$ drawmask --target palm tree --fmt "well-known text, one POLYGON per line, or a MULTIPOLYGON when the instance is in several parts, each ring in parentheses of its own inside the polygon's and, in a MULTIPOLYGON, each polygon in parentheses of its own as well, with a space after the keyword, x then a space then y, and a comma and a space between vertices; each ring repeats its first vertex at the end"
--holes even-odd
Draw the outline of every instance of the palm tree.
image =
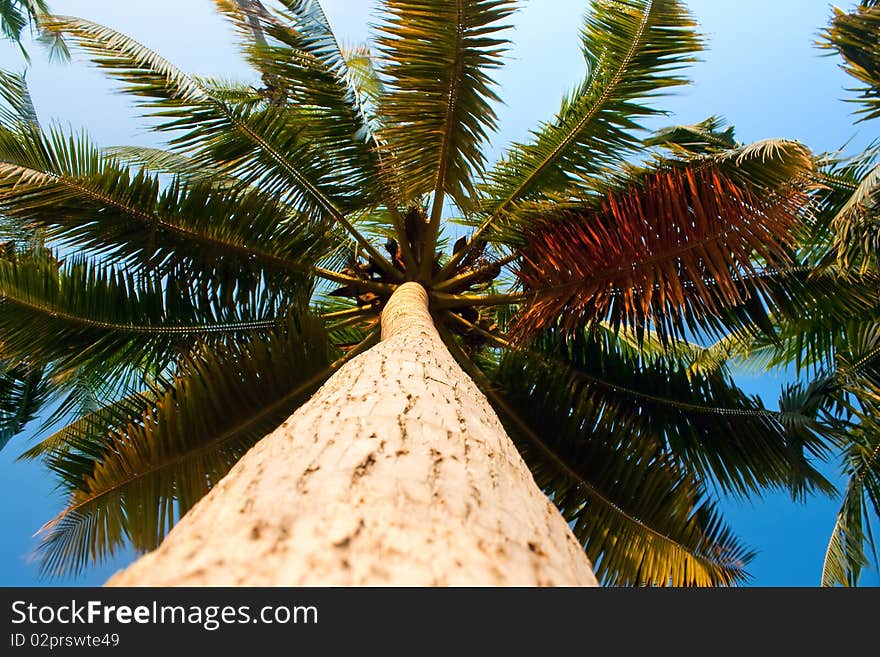
MULTIPOLYGON (((782 139, 742 145, 712 123, 667 130, 647 144, 639 123, 661 112, 647 103, 687 80, 680 73, 703 47, 694 22, 679 0, 594 1, 581 34, 589 74, 528 143, 516 144, 491 168, 482 152, 495 125, 492 71, 502 63, 513 0, 386 0, 373 46, 341 50, 317 1, 285 0, 277 10, 253 1, 216 0, 239 31, 245 54, 262 78, 259 87, 188 76, 138 42, 86 19, 55 16, 44 27, 67 37, 138 99, 156 129, 169 134, 169 149, 97 148, 84 136, 38 127, 22 84, 9 84, 0 138, 0 214, 22 237, 10 240, 0 267, 0 354, 9 367, 27 368, 55 402, 52 418, 72 420, 25 453, 45 460, 69 496, 67 507, 43 528, 40 555, 46 572, 76 571, 129 542, 148 554, 110 581, 116 584, 591 584, 598 579, 609 584, 720 585, 743 582, 751 553, 729 530, 716 508, 715 493, 744 497, 774 487, 797 496, 831 488, 811 464, 828 449, 822 426, 797 404, 777 413, 738 389, 723 362, 706 359, 705 338, 773 332, 770 318, 796 317, 807 302, 834 316, 863 311, 868 301, 834 278, 808 278, 789 245, 810 221, 802 207, 814 163, 803 145, 782 139)), ((22 393, 2 398, 22 416, 22 393)))

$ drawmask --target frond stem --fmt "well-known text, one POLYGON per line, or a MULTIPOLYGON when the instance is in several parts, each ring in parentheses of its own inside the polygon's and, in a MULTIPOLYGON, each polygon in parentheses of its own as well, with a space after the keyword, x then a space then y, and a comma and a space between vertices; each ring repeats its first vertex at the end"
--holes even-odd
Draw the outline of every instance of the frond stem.
POLYGON ((431 297, 431 309, 436 310, 476 306, 500 306, 520 303, 528 299, 532 295, 522 294, 506 294, 475 296, 451 294, 433 291, 429 293, 431 297))
POLYGON ((494 267, 503 267, 511 263, 520 257, 518 253, 513 253, 494 262, 492 262, 473 270, 440 282, 433 286, 433 289, 440 292, 468 283, 473 280, 480 278, 494 267))

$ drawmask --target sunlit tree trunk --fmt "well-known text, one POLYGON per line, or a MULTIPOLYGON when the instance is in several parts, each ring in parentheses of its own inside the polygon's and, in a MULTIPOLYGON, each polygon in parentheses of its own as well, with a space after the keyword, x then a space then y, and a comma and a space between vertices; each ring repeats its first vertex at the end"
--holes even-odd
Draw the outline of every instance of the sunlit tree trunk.
POLYGON ((433 325, 424 288, 411 282, 398 288, 382 314, 382 342, 343 367, 293 416, 249 451, 220 483, 179 522, 159 548, 112 578, 109 585, 595 585, 590 563, 560 514, 541 492, 487 400, 451 357, 433 325))

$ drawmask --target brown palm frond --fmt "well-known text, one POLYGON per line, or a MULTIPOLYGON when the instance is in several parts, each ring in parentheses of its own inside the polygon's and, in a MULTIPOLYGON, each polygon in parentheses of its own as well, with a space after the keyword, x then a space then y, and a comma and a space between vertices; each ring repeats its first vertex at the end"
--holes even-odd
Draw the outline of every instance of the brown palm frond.
POLYGON ((797 189, 761 199, 747 187, 736 184, 713 167, 663 170, 648 175, 639 186, 606 198, 597 205, 573 207, 533 222, 517 273, 532 301, 525 304, 513 331, 520 336, 531 334, 562 319, 563 327, 568 330, 603 320, 641 332, 651 327, 664 339, 684 336, 686 330, 698 332, 707 318, 731 315, 729 310, 752 302, 761 291, 760 270, 790 266, 792 262, 787 246, 801 221, 804 198, 797 189))

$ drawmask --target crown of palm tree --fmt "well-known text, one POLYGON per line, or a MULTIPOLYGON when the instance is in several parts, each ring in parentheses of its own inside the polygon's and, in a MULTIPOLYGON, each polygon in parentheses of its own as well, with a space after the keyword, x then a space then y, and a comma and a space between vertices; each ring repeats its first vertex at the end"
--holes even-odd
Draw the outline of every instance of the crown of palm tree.
POLYGON ((544 489, 570 523, 606 583, 731 585, 744 580, 751 553, 722 521, 712 492, 744 496, 769 488, 789 488, 795 496, 831 487, 810 462, 828 451, 823 429, 795 399, 779 412, 738 390, 719 351, 695 342, 774 335, 773 320, 800 317, 806 306, 839 316, 865 309, 871 295, 832 276, 816 276, 791 245, 812 220, 803 203, 814 165, 804 146, 784 139, 741 145, 717 119, 663 131, 647 141, 639 123, 661 112, 648 103, 687 80, 680 73, 703 47, 693 21, 679 0, 597 0, 591 4, 581 35, 588 73, 555 116, 490 168, 482 151, 495 125, 493 72, 508 48, 503 26, 518 4, 511 0, 386 0, 372 46, 341 50, 317 1, 285 0, 273 11, 256 1, 215 1, 240 32, 244 54, 261 76, 260 88, 189 76, 141 44, 109 28, 78 18, 51 16, 42 25, 75 44, 137 99, 157 131, 168 133, 168 150, 95 147, 86 136, 40 128, 22 80, 5 73, 0 133, 0 215, 10 238, 0 264, 0 355, 4 364, 0 413, 5 438, 21 429, 45 399, 57 400, 51 420, 72 419, 25 454, 44 459, 69 496, 67 508, 43 528, 42 563, 47 571, 77 570, 128 542, 149 550, 252 444, 291 414, 331 373, 376 340, 380 309, 399 283, 416 280, 428 291, 436 324, 450 351, 488 396, 544 489), (464 226, 466 234, 447 249, 453 226, 464 226))

